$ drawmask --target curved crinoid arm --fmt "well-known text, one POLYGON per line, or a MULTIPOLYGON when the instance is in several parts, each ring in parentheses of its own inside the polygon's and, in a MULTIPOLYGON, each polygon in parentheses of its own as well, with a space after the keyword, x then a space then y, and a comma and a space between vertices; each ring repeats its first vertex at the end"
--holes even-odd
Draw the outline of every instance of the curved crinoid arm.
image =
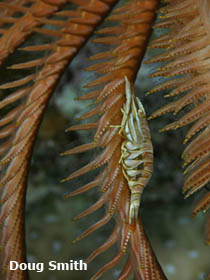
MULTIPOLYGON (((99 176, 91 182, 81 187, 78 191, 74 191, 73 195, 84 192, 99 185, 102 195, 96 203, 76 217, 82 218, 96 210, 104 204, 107 210, 100 220, 90 227, 74 241, 77 241, 103 226, 114 216, 116 224, 112 233, 108 239, 88 257, 87 262, 91 261, 97 256, 105 251, 119 241, 118 250, 113 259, 102 267, 91 279, 98 279, 103 273, 112 268, 130 253, 128 244, 132 235, 136 232, 137 221, 133 218, 133 224, 129 223, 129 211, 131 203, 131 194, 125 174, 122 167, 122 145, 125 139, 124 131, 123 127, 126 127, 127 117, 124 113, 126 110, 126 90, 129 91, 129 87, 133 88, 138 69, 144 55, 145 49, 151 30, 151 26, 155 16, 155 10, 159 1, 149 1, 145 0, 141 1, 131 0, 123 6, 115 10, 113 14, 106 20, 116 22, 116 26, 108 27, 101 29, 97 33, 104 36, 95 39, 94 42, 111 46, 109 51, 94 55, 90 60, 97 60, 104 59, 105 61, 91 65, 85 70, 94 71, 104 75, 86 85, 85 88, 96 87, 78 100, 94 99, 96 106, 89 112, 84 114, 80 119, 88 118, 93 116, 98 117, 98 121, 73 126, 70 130, 75 130, 92 128, 96 129, 93 140, 90 144, 83 145, 66 152, 66 154, 74 153, 96 148, 103 150, 94 160, 64 179, 66 181, 82 175, 90 171, 100 167, 99 176)), ((146 123, 146 118, 140 120, 139 117, 142 112, 142 106, 138 103, 138 99, 127 94, 128 104, 131 96, 131 104, 135 120, 133 124, 132 134, 137 133, 139 138, 142 130, 144 137, 148 132, 148 127, 139 123, 141 121, 146 123)), ((135 274, 136 279, 148 279, 146 274, 141 273, 141 278, 139 272, 138 261, 134 262, 129 257, 118 279, 127 279, 131 272, 135 274)), ((140 176, 137 169, 140 168, 140 161, 145 159, 145 153, 150 153, 152 148, 148 144, 148 150, 143 150, 138 156, 138 166, 133 172, 137 172, 136 177, 140 176)), ((153 265, 147 268, 151 273, 154 280, 157 274, 163 274, 153 271, 160 268, 153 265)), ((137 246, 130 249, 135 251, 136 256, 141 255, 141 248, 137 246)), ((144 161, 143 164, 145 168, 145 178, 147 164, 151 166, 152 159, 148 158, 150 162, 144 161)), ((133 153, 134 161, 137 155, 133 153)), ((147 254, 153 254, 149 250, 147 254)), ((164 276, 158 279, 165 279, 164 276)))
POLYGON ((131 236, 131 261, 134 261, 136 265, 135 267, 136 271, 137 279, 147 279, 149 280, 154 279, 160 280, 167 279, 162 270, 160 266, 154 253, 150 243, 144 231, 142 223, 140 219, 139 219, 136 224, 135 230, 134 232, 131 236))
MULTIPOLYGON (((135 279, 154 280, 165 280, 167 279, 162 270, 156 257, 142 225, 141 219, 136 220, 136 223, 131 225, 126 222, 130 205, 130 192, 129 188, 123 188, 119 202, 119 206, 116 210, 116 219, 121 225, 121 237, 120 242, 121 252, 125 253, 127 245, 130 240, 130 253, 128 257, 127 261, 122 272, 120 276, 126 275, 130 262, 134 271, 135 279)), ((124 279, 129 279, 125 277, 124 279)))
MULTIPOLYGON (((1 170, 1 211, 0 215, 1 229, 1 250, 2 266, 3 270, 7 272, 8 279, 13 279, 17 280, 25 278, 25 271, 10 271, 8 265, 11 259, 20 262, 25 262, 24 249, 24 215, 25 197, 28 168, 36 135, 41 119, 50 97, 63 71, 103 18, 110 10, 116 1, 112 0, 102 1, 98 0, 92 1, 86 1, 72 0, 71 2, 79 6, 73 10, 69 9, 63 4, 67 1, 49 0, 41 1, 37 0, 32 3, 30 9, 33 13, 33 16, 38 20, 41 13, 41 22, 50 27, 56 26, 57 30, 42 28, 33 29, 37 36, 47 36, 49 44, 29 45, 30 41, 17 52, 17 55, 28 60, 21 63, 14 64, 9 66, 7 72, 7 82, 0 85, 0 90, 10 91, 0 102, 0 109, 2 109, 2 117, 0 121, 0 136, 1 140, 0 149, 1 158, 0 162, 1 170), (41 9, 45 5, 50 4, 50 11, 53 10, 58 19, 54 20, 45 19, 46 10, 41 9), (21 79, 13 80, 16 75, 20 76, 21 74, 25 76, 21 79), (40 7, 35 13, 34 11, 35 7, 40 7), (60 11, 56 12, 59 6, 60 11), (61 14, 63 19, 60 19, 61 14)), ((25 8, 25 16, 31 16, 27 14, 29 8, 25 8)), ((21 37, 18 32, 13 31, 16 37, 21 37)), ((30 25, 30 21, 26 21, 26 25, 30 25)))
MULTIPOLYGON (((162 131, 167 131, 191 124, 191 126, 183 143, 188 144, 183 153, 182 157, 184 161, 185 171, 186 176, 183 191, 186 197, 201 189, 210 182, 210 78, 209 57, 210 53, 209 47, 210 25, 209 17, 210 3, 208 0, 201 1, 197 0, 173 1, 169 0, 167 5, 160 10, 162 20, 155 27, 170 28, 169 32, 154 40, 151 47, 166 48, 164 53, 156 57, 147 62, 156 62, 165 61, 164 66, 158 69, 152 76, 162 76, 166 78, 172 78, 153 88, 150 93, 163 90, 167 90, 165 97, 175 97, 177 99, 172 101, 164 107, 153 113, 150 118, 152 118, 171 112, 175 115, 179 112, 182 116, 176 121, 163 128, 162 131)), ((210 205, 209 192, 201 201, 195 209, 194 214, 201 210, 208 209, 210 205)))
POLYGON ((58 1, 50 0, 45 1, 41 0, 32 1, 35 2, 29 7, 28 5, 31 1, 29 0, 19 0, 21 1, 13 0, 10 1, 4 0, 0 2, 0 11, 1 15, 0 26, 3 26, 0 30, 1 37, 0 40, 0 64, 22 43, 26 40, 27 37, 31 35, 35 28, 43 24, 42 19, 50 16, 54 14, 64 4, 70 2, 67 0, 56 0, 58 1), (20 17, 16 17, 15 15, 17 12, 22 15, 20 17), (7 28, 4 29, 4 25, 7 25, 7 28), (8 29, 8 25, 10 25, 8 29))

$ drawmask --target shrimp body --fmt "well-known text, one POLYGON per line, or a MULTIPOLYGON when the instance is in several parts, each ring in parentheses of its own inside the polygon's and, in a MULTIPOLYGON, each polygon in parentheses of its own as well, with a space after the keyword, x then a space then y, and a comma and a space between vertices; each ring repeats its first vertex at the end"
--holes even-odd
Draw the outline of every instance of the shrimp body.
POLYGON ((129 81, 127 77, 125 77, 125 82, 126 102, 121 110, 123 114, 120 131, 120 134, 123 136, 124 140, 121 147, 121 156, 122 170, 125 178, 126 178, 131 194, 130 200, 129 219, 129 224, 134 224, 138 217, 138 211, 140 204, 141 196, 144 188, 147 184, 151 177, 153 169, 153 150, 150 133, 149 127, 147 121, 145 112, 143 106, 141 102, 135 95, 134 90, 131 86, 129 81))

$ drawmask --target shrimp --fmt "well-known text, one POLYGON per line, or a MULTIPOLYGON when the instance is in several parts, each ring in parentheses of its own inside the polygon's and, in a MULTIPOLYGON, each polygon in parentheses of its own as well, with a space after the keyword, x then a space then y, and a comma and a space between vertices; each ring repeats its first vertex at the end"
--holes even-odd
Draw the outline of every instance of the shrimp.
POLYGON ((140 100, 135 96, 134 89, 131 85, 127 77, 125 77, 125 84, 126 102, 121 110, 123 115, 119 133, 121 134, 124 139, 121 148, 121 157, 120 161, 122 165, 122 170, 123 174, 127 181, 131 194, 130 198, 129 219, 129 224, 134 224, 138 217, 138 212, 140 204, 141 198, 142 193, 144 188, 147 184, 152 176, 153 166, 153 148, 151 140, 150 132, 146 117, 146 113, 140 100))

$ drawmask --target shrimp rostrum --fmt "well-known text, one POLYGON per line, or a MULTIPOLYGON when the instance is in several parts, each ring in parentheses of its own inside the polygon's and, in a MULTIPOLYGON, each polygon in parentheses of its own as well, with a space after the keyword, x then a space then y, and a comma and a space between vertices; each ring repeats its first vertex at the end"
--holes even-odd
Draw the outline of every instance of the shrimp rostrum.
POLYGON ((129 219, 129 224, 134 224, 138 217, 138 211, 140 204, 141 196, 144 188, 147 184, 151 177, 153 169, 153 150, 150 133, 149 127, 147 121, 145 111, 141 102, 135 95, 133 85, 131 85, 127 77, 125 77, 125 82, 126 102, 121 110, 123 114, 120 131, 120 134, 123 136, 124 140, 121 147, 121 156, 122 170, 125 178, 126 178, 131 194, 130 198, 129 219))

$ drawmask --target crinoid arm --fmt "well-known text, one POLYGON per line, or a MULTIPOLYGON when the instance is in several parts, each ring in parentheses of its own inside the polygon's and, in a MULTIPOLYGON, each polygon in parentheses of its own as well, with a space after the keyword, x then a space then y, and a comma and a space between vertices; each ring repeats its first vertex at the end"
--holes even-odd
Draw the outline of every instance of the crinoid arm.
POLYGON ((205 189, 205 186, 210 183, 210 88, 209 47, 210 23, 209 19, 210 1, 191 0, 177 1, 169 0, 165 6, 158 11, 162 14, 160 22, 155 27, 169 28, 168 32, 156 39, 151 43, 151 47, 165 48, 165 51, 159 56, 153 58, 148 62, 165 62, 164 66, 158 69, 151 75, 155 77, 160 76, 167 78, 172 78, 151 89, 150 93, 154 93, 163 90, 169 91, 164 97, 171 99, 171 102, 154 112, 150 118, 154 118, 170 113, 182 115, 176 121, 165 126, 161 131, 175 130, 184 126, 191 126, 183 142, 187 145, 182 155, 185 169, 185 182, 183 188, 184 196, 188 197, 198 191, 203 192, 204 196, 194 209, 193 215, 195 215, 200 211, 207 212, 210 206, 209 191, 205 189))

